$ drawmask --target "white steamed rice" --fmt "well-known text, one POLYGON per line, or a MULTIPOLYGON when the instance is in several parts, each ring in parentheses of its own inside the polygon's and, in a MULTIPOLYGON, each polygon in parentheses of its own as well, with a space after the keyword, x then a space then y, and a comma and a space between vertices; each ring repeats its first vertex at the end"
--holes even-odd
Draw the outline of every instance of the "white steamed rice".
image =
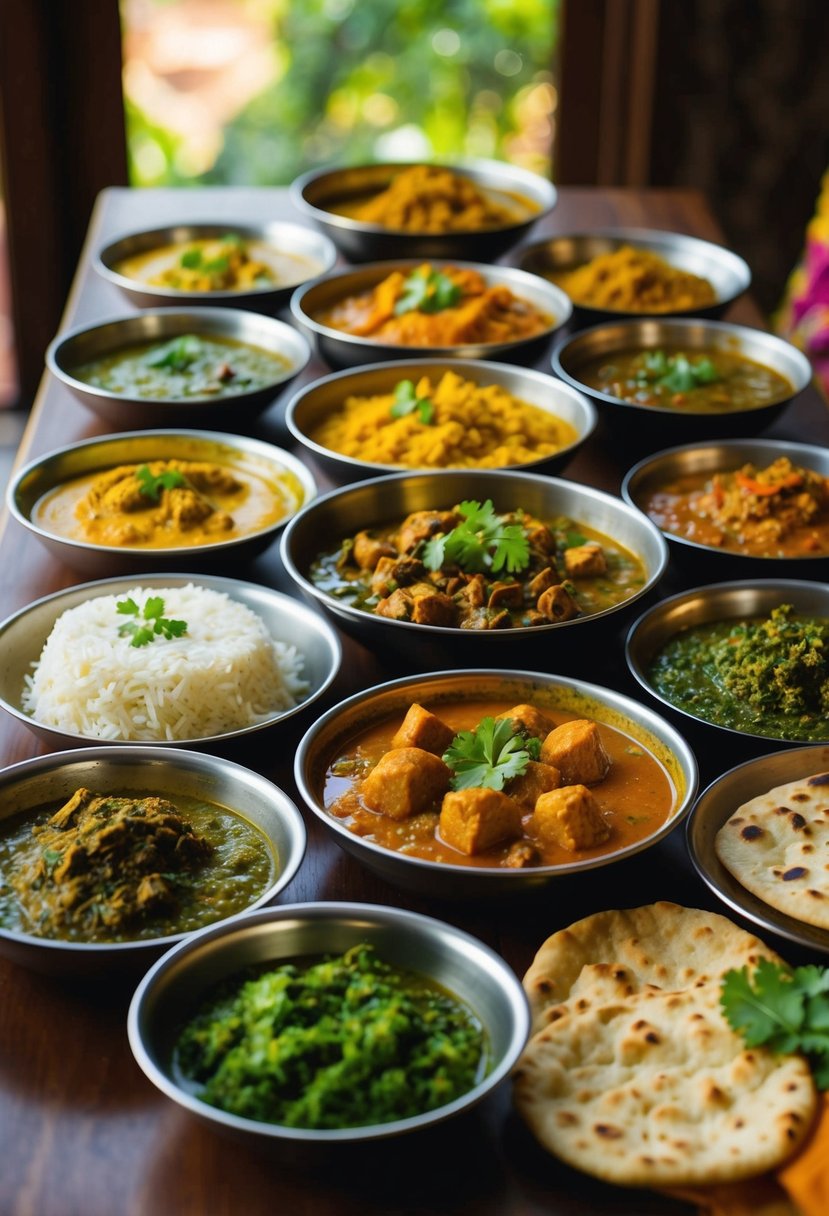
POLYGON ((122 594, 97 597, 64 612, 56 622, 31 675, 26 675, 21 707, 40 723, 89 738, 128 741, 186 740, 212 736, 252 726, 273 714, 293 707, 309 686, 299 677, 304 660, 295 647, 273 640, 258 614, 223 593, 190 584, 174 588, 134 588, 122 594), (117 613, 116 603, 131 597, 142 610, 149 596, 162 596, 165 618, 187 621, 187 633, 176 639, 156 638, 151 644, 136 648, 117 631, 128 618, 117 613))

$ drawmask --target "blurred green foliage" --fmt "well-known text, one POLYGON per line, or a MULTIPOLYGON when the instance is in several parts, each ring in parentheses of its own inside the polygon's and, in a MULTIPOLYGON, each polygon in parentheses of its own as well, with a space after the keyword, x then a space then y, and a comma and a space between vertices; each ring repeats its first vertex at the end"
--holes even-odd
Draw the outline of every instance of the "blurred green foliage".
POLYGON ((133 184, 286 184, 303 171, 327 163, 358 163, 387 159, 449 159, 465 156, 490 156, 514 161, 541 172, 550 173, 550 114, 556 97, 550 86, 560 0, 258 0, 258 9, 269 13, 280 75, 225 127, 222 147, 213 167, 200 176, 185 177, 176 165, 181 137, 150 122, 127 97, 127 126, 133 184), (153 157, 135 155, 150 144, 153 157), (153 164, 151 181, 141 167, 153 164))

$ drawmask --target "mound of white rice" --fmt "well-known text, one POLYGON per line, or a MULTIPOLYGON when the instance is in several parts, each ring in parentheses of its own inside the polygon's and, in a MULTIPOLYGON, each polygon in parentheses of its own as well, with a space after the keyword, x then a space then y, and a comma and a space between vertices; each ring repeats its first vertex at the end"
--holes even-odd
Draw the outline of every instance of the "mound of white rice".
POLYGON ((275 712, 290 709, 308 686, 299 676, 304 662, 296 648, 273 640, 261 618, 248 607, 219 592, 190 584, 174 588, 134 588, 120 595, 101 596, 64 612, 56 622, 22 694, 22 707, 40 723, 92 738, 125 741, 186 740, 216 735, 254 725, 275 712), (130 618, 117 613, 117 603, 131 597, 142 610, 149 596, 160 596, 164 602, 163 617, 186 621, 188 630, 179 638, 156 637, 150 644, 135 648, 118 630, 130 618))

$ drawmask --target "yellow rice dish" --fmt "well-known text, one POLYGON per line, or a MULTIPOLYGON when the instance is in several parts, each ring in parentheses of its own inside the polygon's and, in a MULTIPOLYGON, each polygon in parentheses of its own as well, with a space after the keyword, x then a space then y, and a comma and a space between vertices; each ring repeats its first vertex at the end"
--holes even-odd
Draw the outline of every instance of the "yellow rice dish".
POLYGON ((573 425, 511 395, 499 385, 481 386, 448 370, 436 384, 426 375, 415 382, 412 400, 429 407, 425 413, 419 408, 398 417, 392 412, 398 399, 394 393, 365 397, 348 397, 340 408, 310 432, 310 438, 319 445, 334 452, 369 463, 417 468, 493 468, 526 463, 550 456, 577 440, 577 433, 573 425))

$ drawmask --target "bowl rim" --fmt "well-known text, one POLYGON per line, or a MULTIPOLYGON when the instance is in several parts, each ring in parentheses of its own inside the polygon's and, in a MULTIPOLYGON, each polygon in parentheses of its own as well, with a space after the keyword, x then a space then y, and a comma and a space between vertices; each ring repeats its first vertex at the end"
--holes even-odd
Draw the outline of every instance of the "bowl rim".
MULTIPOLYGON (((585 415, 585 426, 572 442, 547 456, 526 462, 496 467, 507 470, 534 469, 551 461, 570 457, 593 434, 598 422, 598 414, 595 406, 585 393, 555 378, 551 373, 532 368, 501 364, 493 360, 449 358, 434 360, 425 357, 421 359, 398 359, 361 365, 331 372, 302 386, 293 393, 286 406, 285 423, 294 438, 317 457, 349 465, 355 469, 367 469, 374 476, 403 471, 419 471, 416 467, 397 464, 384 464, 361 460, 318 444, 297 423, 295 415, 302 402, 316 390, 355 376, 406 368, 412 371, 419 369, 424 375, 431 363, 439 362, 443 368, 463 374, 476 369, 482 373, 480 387, 486 387, 483 378, 491 368, 503 373, 505 369, 522 378, 526 377, 545 384, 556 392, 563 391, 585 415)), ((460 471, 466 466, 446 466, 444 471, 460 471)), ((554 409, 534 406, 555 417, 554 409)), ((430 471, 431 466, 423 466, 422 471, 430 471)))
MULTIPOLYGON (((297 344, 301 356, 276 379, 259 388, 217 399, 206 397, 187 398, 171 397, 144 398, 118 394, 77 379, 60 362, 61 355, 72 341, 102 329, 111 329, 116 333, 123 327, 156 317, 164 319, 190 315, 192 309, 180 306, 149 308, 136 313, 122 314, 90 324, 82 324, 58 333, 49 344, 45 353, 45 363, 49 372, 72 392, 101 400, 121 402, 125 405, 204 409, 211 407, 220 409, 246 400, 255 395, 278 389, 301 373, 306 368, 311 356, 310 344, 304 334, 282 320, 248 309, 200 305, 192 328, 197 329, 203 320, 227 323, 228 328, 241 321, 272 328, 275 335, 297 344)), ((235 339, 252 347, 257 344, 243 339, 235 339)), ((159 343, 172 338, 159 337, 159 343)), ((110 354, 119 348, 114 344, 110 354)), ((223 328, 221 336, 228 336, 223 328)), ((134 345, 143 345, 139 339, 134 345)))
MULTIPOLYGON (((383 348, 428 357, 452 357, 453 352, 471 347, 491 350, 494 354, 549 340, 554 333, 567 324, 573 314, 573 303, 565 292, 554 284, 521 269, 496 263, 484 263, 444 257, 437 258, 409 257, 368 262, 339 269, 297 287, 290 298, 290 311, 295 321, 319 337, 369 351, 383 348), (377 280, 366 287, 375 286, 387 275, 396 271, 411 270, 432 262, 478 272, 488 285, 525 285, 535 293, 542 292, 549 298, 549 306, 555 313, 547 327, 532 336, 493 342, 466 342, 445 346, 417 346, 351 334, 316 321, 305 309, 305 296, 323 284, 377 274, 377 280)), ((345 289, 340 298, 345 298, 349 291, 345 289)))
MULTIPOLYGON (((306 621, 313 620, 329 648, 331 659, 327 673, 319 688, 309 693, 295 705, 250 725, 219 734, 184 740, 107 741, 67 731, 39 722, 0 695, 0 707, 27 729, 47 731, 68 740, 83 740, 86 747, 99 746, 107 750, 119 747, 141 747, 158 756, 177 750, 187 750, 208 744, 223 744, 271 728, 304 710, 326 693, 337 678, 342 662, 342 646, 338 632, 316 608, 306 602, 266 585, 221 575, 181 572, 144 573, 138 571, 123 575, 118 575, 68 586, 34 600, 0 621, 0 643, 8 631, 32 611, 86 593, 110 594, 114 585, 120 585, 126 590, 130 584, 146 584, 152 580, 157 587, 176 579, 181 587, 192 583, 227 594, 233 600, 235 591, 240 588, 262 594, 279 606, 287 604, 306 621)), ((94 594, 86 598, 99 598, 94 594)))
POLYGON ((6 493, 6 505, 11 516, 20 524, 46 543, 53 542, 93 554, 134 558, 138 563, 179 557, 183 560, 231 551, 252 541, 279 532, 294 515, 315 500, 318 494, 317 482, 307 465, 287 450, 255 437, 220 431, 208 431, 185 427, 159 428, 150 427, 140 430, 106 433, 52 449, 32 459, 18 469, 10 479, 6 493), (50 462, 73 453, 126 440, 143 440, 161 438, 174 443, 180 439, 231 448, 243 456, 246 452, 272 463, 278 463, 297 480, 303 493, 301 504, 271 525, 235 538, 200 545, 145 549, 106 545, 62 536, 40 526, 17 505, 17 497, 21 482, 50 462))
MULTIPOLYGON (((604 227, 585 231, 555 233, 521 247, 516 252, 522 265, 527 258, 545 246, 561 241, 596 239, 625 243, 659 252, 677 240, 701 254, 705 252, 728 265, 738 284, 730 294, 720 295, 711 304, 698 306, 702 311, 726 306, 732 303, 750 287, 752 280, 751 268, 745 259, 723 244, 700 237, 670 229, 629 227, 604 227)), ((574 302, 574 307, 587 313, 606 314, 620 318, 681 318, 689 316, 689 309, 661 311, 657 314, 574 302)))
MULTIPOLYGON (((110 264, 119 245, 141 238, 160 237, 174 229, 186 229, 195 232, 205 229, 217 229, 237 233, 247 240, 258 240, 269 245, 268 230, 287 229, 291 232, 301 231, 311 239, 318 241, 321 267, 312 277, 320 277, 336 264, 338 254, 335 245, 325 233, 291 220, 274 220, 263 223, 247 222, 228 226, 216 221, 200 220, 166 224, 146 229, 133 229, 110 240, 96 249, 91 258, 94 270, 103 278, 128 294, 145 294, 183 304, 189 300, 200 305, 201 301, 221 303, 241 299, 261 300, 293 290, 303 279, 284 284, 271 284, 243 289, 226 289, 198 292, 149 284, 122 274, 110 264)), ((193 235, 193 240, 210 238, 193 235)))
POLYGON ((516 626, 500 632, 505 639, 525 638, 529 636, 543 636, 553 630, 563 630, 605 619, 629 607, 650 592, 662 578, 669 562, 668 546, 664 536, 648 517, 616 496, 591 486, 536 472, 523 472, 521 465, 511 468, 474 470, 462 469, 400 471, 340 486, 315 498, 288 520, 280 538, 280 557, 287 573, 300 589, 328 610, 358 622, 374 620, 380 627, 402 630, 401 637, 408 633, 412 636, 448 640, 464 636, 475 637, 475 631, 465 631, 453 626, 435 626, 377 616, 344 604, 323 591, 300 571, 289 550, 295 532, 313 508, 319 509, 341 496, 399 482, 411 477, 439 480, 475 474, 497 483, 499 479, 523 478, 532 480, 540 488, 555 491, 562 487, 577 492, 598 503, 634 512, 636 525, 650 530, 659 557, 652 575, 635 594, 598 612, 568 620, 533 626, 516 626))
MULTIPOLYGON (((807 357, 792 344, 774 334, 758 328, 710 318, 681 315, 660 314, 656 315, 643 314, 637 317, 625 316, 617 320, 607 321, 579 330, 556 341, 551 352, 550 359, 554 374, 576 389, 607 405, 670 419, 690 419, 698 422, 713 418, 730 417, 747 417, 786 406, 808 387, 813 375, 811 364, 807 357), (665 323, 683 328, 699 328, 731 336, 737 339, 759 335, 765 340, 792 353, 799 366, 802 383, 792 382, 792 393, 780 399, 739 410, 727 410, 715 415, 710 411, 685 409, 680 413, 663 407, 630 402, 587 385, 565 369, 561 361, 568 347, 589 336, 607 329, 633 329, 644 323, 656 324, 665 323)), ((701 347, 702 352, 709 348, 701 347)))
MULTIPOLYGON (((741 774, 759 766, 770 759, 786 762, 802 755, 805 768, 808 754, 820 751, 825 755, 829 752, 829 744, 817 742, 803 745, 749 759, 734 766, 710 782, 698 796, 686 822, 686 844, 689 857, 698 875, 711 891, 729 908, 759 927, 812 950, 819 949, 829 953, 829 931, 802 921, 772 906, 750 891, 716 859, 716 863, 725 871, 733 882, 736 895, 729 890, 724 890, 714 869, 707 858, 702 855, 696 839, 696 831, 701 821, 711 815, 710 804, 718 791, 723 785, 738 778, 741 774)), ((739 808, 736 804, 720 826, 739 808)))
MULTIPOLYGON (((430 160, 379 161, 356 165, 328 165, 312 169, 295 178, 290 187, 291 200, 296 207, 319 223, 350 232, 368 235, 383 234, 412 241, 430 239, 481 238, 491 234, 507 233, 529 227, 552 211, 558 200, 558 192, 552 181, 523 167, 491 158, 480 157, 450 161, 430 160), (382 170, 387 167, 394 172, 420 166, 443 168, 474 180, 471 173, 492 171, 516 176, 515 190, 523 183, 544 193, 548 199, 531 216, 484 228, 455 232, 433 233, 420 230, 398 229, 342 215, 309 202, 305 193, 308 187, 339 173, 366 170, 382 170)), ((512 188, 506 185, 503 190, 507 192, 512 188)))
MULTIPOLYGON (((645 477, 650 465, 655 470, 665 459, 687 452, 703 452, 707 449, 725 448, 737 450, 748 447, 760 447, 768 451, 770 456, 788 456, 793 460, 800 455, 827 452, 820 445, 784 440, 742 437, 704 442, 698 441, 670 447, 651 454, 637 461, 626 473, 621 484, 621 497, 630 505, 641 511, 644 509, 635 501, 631 485, 639 477, 645 477)), ((705 555, 719 555, 727 559, 762 562, 772 564, 813 562, 826 561, 829 553, 825 552, 799 554, 795 556, 775 556, 759 554, 749 554, 733 549, 723 549, 659 528, 669 543, 705 555)), ((701 476, 712 476, 727 469, 712 469, 701 476)))
MULTIPOLYGON (((275 792, 273 801, 278 813, 287 823, 294 844, 274 879, 260 896, 247 907, 206 927, 213 928, 230 923, 270 903, 294 878, 303 860, 307 847, 307 833, 302 815, 294 802, 283 789, 255 770, 222 757, 221 761, 237 777, 242 774, 268 793, 275 792)), ((168 947, 188 939, 192 934, 185 931, 156 937, 103 942, 83 942, 24 933, 0 925, 0 937, 20 946, 93 958, 114 953, 123 956, 168 947)), ((78 762, 131 760, 136 763, 158 764, 159 752, 142 744, 120 744, 106 747, 94 746, 47 753, 19 761, 0 770, 0 784, 4 785, 8 779, 48 773, 66 763, 78 762)), ((176 746, 163 751, 163 758, 209 771, 217 756, 176 746)), ((266 838, 271 851, 276 853, 271 840, 263 830, 256 828, 266 838)), ((243 812, 226 807, 229 811, 247 820, 243 812)))
MULTIPOLYGON (((241 923, 211 926, 189 936, 158 959, 143 977, 131 1000, 127 1018, 127 1037, 137 1063, 150 1081, 168 1097, 190 1112, 237 1132, 254 1133, 271 1139, 327 1144, 386 1139, 437 1124, 480 1102, 509 1075, 527 1041, 530 1023, 529 1005, 518 976, 500 955, 480 939, 450 923, 417 912, 381 904, 339 901, 291 903, 242 914, 241 923), (503 1058, 467 1092, 443 1106, 409 1118, 392 1122, 337 1129, 296 1128, 244 1118, 207 1104, 181 1087, 155 1062, 146 1044, 142 1022, 147 1003, 165 973, 215 940, 251 926, 302 919, 322 922, 343 919, 365 920, 399 930, 410 935, 429 936, 437 930, 452 937, 460 947, 485 962, 487 975, 496 974, 499 986, 512 1008, 515 1023, 503 1058)), ((288 956, 273 959, 274 964, 290 960, 288 956)))
POLYGON ((446 874, 460 883, 471 878, 495 878, 518 887, 526 883, 527 876, 542 880, 554 880, 605 867, 647 850, 670 834, 689 814, 698 790, 699 772, 694 753, 678 730, 659 714, 623 693, 575 678, 535 671, 474 666, 421 673, 397 678, 354 693, 326 711, 306 731, 297 748, 294 760, 294 782, 304 803, 328 830, 365 850, 372 858, 392 858, 413 872, 446 874), (305 779, 304 771, 308 755, 318 735, 343 712, 370 701, 378 694, 393 693, 415 683, 439 683, 465 677, 488 680, 516 679, 520 682, 547 682, 547 687, 559 687, 578 692, 616 712, 631 718, 631 707, 643 718, 645 731, 660 738, 660 731, 670 740, 668 746, 688 779, 685 794, 675 788, 675 807, 664 822, 650 835, 610 854, 555 866, 534 866, 525 871, 498 866, 470 866, 459 863, 437 863, 381 846, 356 835, 334 817, 314 797, 305 779))
MULTIPOLYGON (((652 620, 682 601, 704 596, 708 591, 717 594, 743 590, 765 591, 780 587, 782 604, 787 590, 826 588, 829 600, 829 586, 815 580, 774 577, 733 580, 704 584, 673 594, 647 609, 631 624, 625 639, 624 649, 626 664, 630 673, 645 691, 667 709, 693 722, 715 731, 721 731, 738 739, 794 745, 799 744, 803 747, 829 742, 829 730, 826 740, 797 740, 777 735, 759 734, 719 724, 694 714, 670 702, 657 691, 641 669, 633 653, 638 634, 652 620)), ((712 624, 733 618, 727 617, 705 618, 697 624, 712 624)), ((680 632, 675 631, 663 646, 680 632)), ((743 614, 738 614, 733 619, 737 620, 743 614)))

